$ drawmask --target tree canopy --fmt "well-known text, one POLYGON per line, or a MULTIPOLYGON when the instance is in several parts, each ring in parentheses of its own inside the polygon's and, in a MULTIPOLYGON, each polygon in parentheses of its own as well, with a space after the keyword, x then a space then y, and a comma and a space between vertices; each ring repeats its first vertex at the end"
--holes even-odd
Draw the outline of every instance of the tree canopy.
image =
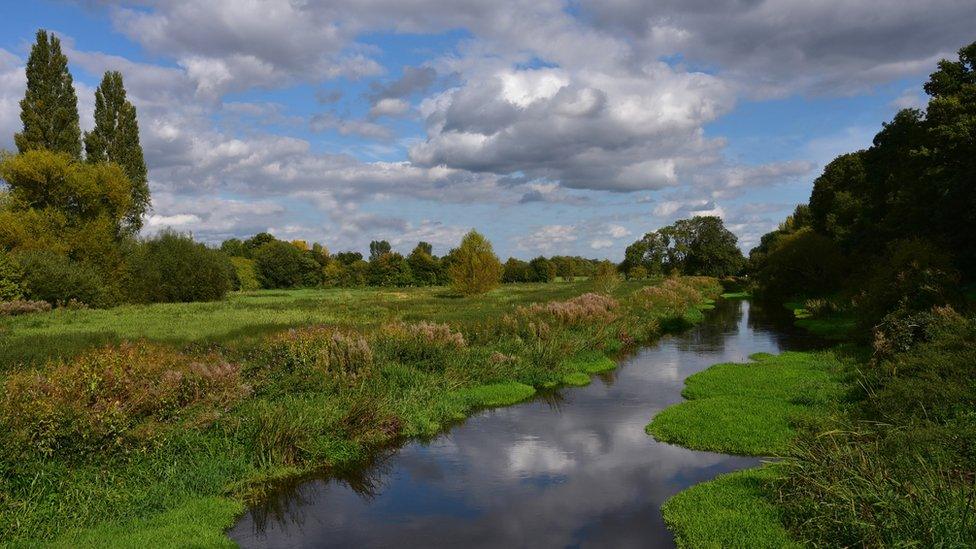
POLYGON ((26 70, 27 83, 24 99, 20 102, 23 130, 13 137, 20 153, 36 150, 46 150, 65 153, 76 159, 81 159, 81 142, 77 100, 66 56, 62 53, 60 40, 44 30, 39 30, 27 61, 26 70))

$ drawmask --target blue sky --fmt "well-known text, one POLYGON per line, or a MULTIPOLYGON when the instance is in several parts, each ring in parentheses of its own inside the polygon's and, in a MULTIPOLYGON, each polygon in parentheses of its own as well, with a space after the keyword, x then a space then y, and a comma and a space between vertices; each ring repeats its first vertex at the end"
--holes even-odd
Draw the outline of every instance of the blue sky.
POLYGON ((834 155, 869 145, 874 132, 900 108, 923 105, 921 85, 936 62, 971 40, 976 5, 952 0, 926 3, 835 0, 821 3, 721 0, 699 10, 691 2, 466 0, 462 2, 370 0, 303 3, 163 0, 129 5, 92 2, 4 2, 0 28, 0 148, 12 149, 23 91, 23 66, 36 29, 47 28, 62 37, 76 83, 83 128, 91 125, 92 93, 104 70, 120 70, 139 116, 155 205, 146 232, 172 227, 213 243, 267 229, 282 238, 320 241, 332 250, 365 249, 371 239, 387 238, 402 252, 424 239, 443 254, 471 227, 486 233, 502 257, 564 253, 620 259, 625 246, 641 235, 681 217, 704 213, 721 215, 746 250, 808 196, 814 177, 834 155))

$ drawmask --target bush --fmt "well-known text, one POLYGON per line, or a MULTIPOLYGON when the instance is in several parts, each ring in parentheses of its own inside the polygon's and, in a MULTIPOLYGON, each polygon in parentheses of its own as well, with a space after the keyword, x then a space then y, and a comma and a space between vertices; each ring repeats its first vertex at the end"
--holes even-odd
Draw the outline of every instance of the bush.
POLYGON ((639 265, 632 268, 628 271, 628 278, 632 280, 642 280, 647 279, 649 275, 648 270, 644 267, 639 265))
POLYGON ((443 370, 451 356, 466 349, 467 345, 461 333, 453 331, 449 325, 430 322, 421 322, 413 324, 396 323, 386 326, 381 334, 384 348, 390 357, 404 364, 428 370, 443 370))
MULTIPOLYGON (((305 261, 306 257, 298 248, 286 242, 275 240, 261 245, 251 253, 256 264, 261 284, 265 288, 289 288, 298 287, 307 282, 306 273, 312 266, 305 261)), ((320 268, 316 263, 314 271, 319 272, 320 268)))
POLYGON ((757 268, 755 275, 760 295, 765 298, 783 300, 799 295, 820 296, 835 292, 840 288, 847 272, 847 262, 836 243, 808 228, 804 228, 797 232, 782 237, 773 244, 771 249, 757 268))
POLYGON ((320 391, 338 383, 354 381, 370 371, 373 363, 373 349, 362 336, 325 327, 311 327, 291 330, 274 336, 263 343, 253 358, 249 361, 248 370, 257 382, 259 391, 270 393, 302 391, 320 391))
POLYGON ((612 294, 620 284, 620 276, 615 265, 608 261, 602 261, 597 266, 594 274, 592 278, 592 285, 596 293, 608 295, 612 294))
POLYGON ((56 306, 74 301, 94 307, 106 307, 112 305, 114 300, 108 291, 100 273, 89 265, 72 261, 66 257, 52 252, 41 251, 17 252, 14 257, 24 274, 22 285, 26 297, 32 300, 42 300, 56 306))
POLYGON ((8 301, 0 302, 0 316, 13 316, 41 312, 46 312, 51 310, 51 305, 45 301, 14 300, 8 301))
POLYGON ((951 256, 931 243, 920 239, 911 239, 893 243, 883 260, 876 262, 858 304, 858 314, 865 329, 873 327, 887 315, 901 308, 906 314, 929 311, 932 307, 955 303, 958 299, 959 272, 953 267, 951 256))
POLYGON ((500 284, 503 268, 499 260, 493 251, 491 243, 479 233, 472 230, 465 236, 457 249, 453 251, 448 271, 452 286, 455 290, 464 295, 473 295, 487 292, 495 288, 500 284))
POLYGON ((129 259, 129 298, 140 303, 211 301, 222 299, 231 286, 233 278, 233 266, 225 255, 193 241, 192 237, 165 230, 158 235, 139 243, 129 259))
POLYGON ((235 276, 234 281, 234 289, 240 291, 251 291, 261 289, 261 287, 255 262, 252 260, 242 257, 232 256, 230 261, 234 269, 235 276))
POLYGON ((6 253, 0 249, 0 302, 20 299, 22 295, 21 284, 23 277, 23 273, 19 265, 6 253))
POLYGON ((668 316, 680 316, 685 314, 687 310, 701 303, 705 298, 704 294, 682 278, 667 278, 659 285, 646 287, 635 292, 634 298, 639 307, 650 310, 659 311, 668 316))
POLYGON ((78 452, 118 448, 132 442, 144 444, 143 435, 158 434, 157 424, 211 420, 249 394, 249 387, 243 383, 238 367, 214 355, 191 357, 160 346, 144 344, 126 344, 90 351, 70 361, 49 364, 43 372, 34 371, 14 372, 7 377, 0 403, 0 425, 8 438, 5 442, 26 452, 72 457, 78 452))
POLYGON ((563 325, 571 325, 601 323, 608 324, 617 317, 616 311, 620 304, 611 297, 605 295, 593 293, 587 293, 565 301, 552 301, 545 303, 537 303, 517 309, 515 314, 533 318, 540 318, 563 325))

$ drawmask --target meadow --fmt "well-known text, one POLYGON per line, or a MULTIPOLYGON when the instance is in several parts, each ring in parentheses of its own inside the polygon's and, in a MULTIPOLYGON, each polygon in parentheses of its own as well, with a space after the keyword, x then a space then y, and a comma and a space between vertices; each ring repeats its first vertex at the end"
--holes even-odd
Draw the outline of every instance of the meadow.
POLYGON ((597 294, 591 283, 510 284, 483 295, 461 298, 442 288, 263 291, 235 294, 223 302, 126 306, 103 310, 65 309, 2 319, 3 340, 0 416, 0 539, 8 546, 146 546, 222 545, 228 543, 222 532, 248 504, 260 501, 274 482, 324 468, 337 473, 357 468, 376 449, 413 437, 430 438, 478 408, 511 404, 557 386, 585 384, 590 376, 615 366, 612 358, 667 331, 681 329, 703 318, 701 311, 722 289, 714 278, 686 277, 623 283, 597 294))

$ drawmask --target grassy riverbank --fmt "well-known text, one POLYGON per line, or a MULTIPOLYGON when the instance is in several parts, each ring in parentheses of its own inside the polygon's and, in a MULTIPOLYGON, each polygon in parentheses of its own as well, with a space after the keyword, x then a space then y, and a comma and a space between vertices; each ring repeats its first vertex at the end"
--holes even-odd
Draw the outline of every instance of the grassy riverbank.
MULTIPOLYGON (((832 352, 810 353, 788 352, 778 355, 759 354, 752 356, 753 362, 740 364, 719 364, 689 377, 683 395, 688 400, 660 412, 647 427, 647 432, 659 440, 682 445, 693 449, 759 456, 774 456, 785 452, 796 433, 795 426, 807 419, 829 415, 840 409, 845 386, 839 378, 844 368, 840 359, 832 352)), ((777 465, 766 465, 760 468, 732 473, 683 491, 666 502, 663 508, 664 516, 680 547, 786 547, 792 544, 775 501, 773 482, 778 476, 777 465)))
POLYGON ((146 546, 220 545, 227 542, 222 533, 247 503, 261 498, 270 481, 325 466, 340 470, 361 463, 374 448, 412 437, 429 437, 481 407, 512 404, 530 397, 539 388, 582 383, 615 364, 607 357, 702 318, 699 307, 721 291, 713 279, 690 278, 654 283, 624 283, 610 296, 589 293, 589 284, 509 285, 482 297, 459 299, 439 289, 261 292, 236 296, 222 303, 125 307, 109 310, 60 311, 3 320, 2 394, 0 413, 0 539, 10 546, 146 546))

